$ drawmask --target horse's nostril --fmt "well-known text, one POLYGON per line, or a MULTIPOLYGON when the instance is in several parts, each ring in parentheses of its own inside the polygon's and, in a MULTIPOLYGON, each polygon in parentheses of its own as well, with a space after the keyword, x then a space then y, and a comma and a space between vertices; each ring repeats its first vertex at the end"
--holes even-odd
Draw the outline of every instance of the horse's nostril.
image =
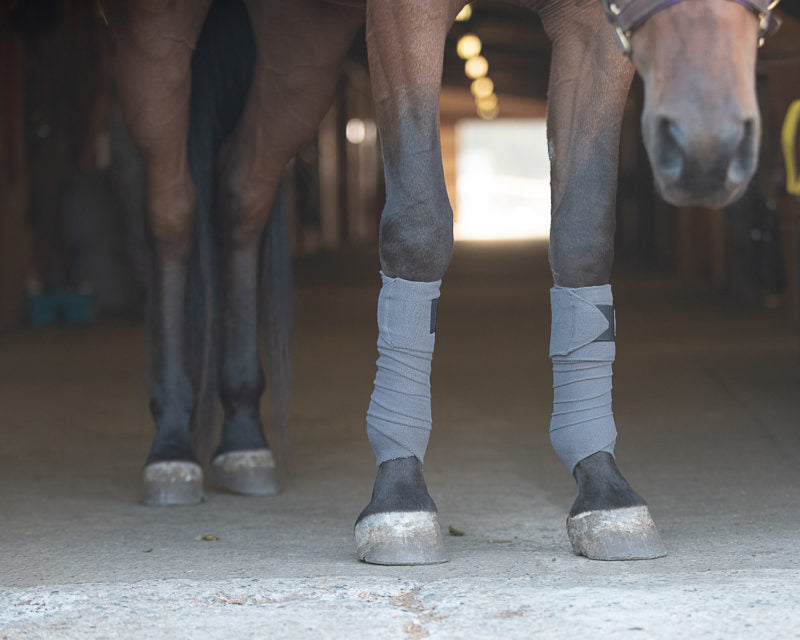
POLYGON ((684 159, 684 154, 679 139, 679 129, 676 123, 672 120, 662 116, 658 121, 657 128, 658 145, 657 146, 655 162, 658 171, 665 177, 674 179, 678 179, 683 171, 684 159))
POLYGON ((755 123, 753 119, 748 119, 743 124, 742 137, 734 153, 727 171, 727 180, 731 183, 739 184, 748 181, 755 169, 757 160, 756 143, 755 123))

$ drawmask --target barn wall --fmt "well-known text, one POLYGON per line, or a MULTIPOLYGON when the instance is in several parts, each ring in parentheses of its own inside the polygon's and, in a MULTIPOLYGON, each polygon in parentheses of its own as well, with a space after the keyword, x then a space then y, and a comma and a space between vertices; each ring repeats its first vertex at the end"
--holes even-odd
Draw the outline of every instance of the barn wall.
POLYGON ((25 282, 33 263, 31 230, 27 223, 27 173, 24 132, 25 117, 23 96, 24 90, 24 51, 22 42, 11 30, 6 11, 0 14, 0 91, 4 99, 0 102, 0 329, 16 325, 22 320, 25 282))

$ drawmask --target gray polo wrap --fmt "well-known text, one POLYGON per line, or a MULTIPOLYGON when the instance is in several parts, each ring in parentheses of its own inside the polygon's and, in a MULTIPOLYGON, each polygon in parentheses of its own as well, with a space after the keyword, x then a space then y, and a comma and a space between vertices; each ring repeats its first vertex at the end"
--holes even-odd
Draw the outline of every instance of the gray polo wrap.
POLYGON ((381 273, 383 283, 378 302, 378 349, 377 372, 367 415, 367 434, 379 465, 386 460, 414 456, 423 461, 431 430, 430 379, 431 363, 435 340, 436 317, 441 280, 433 282, 417 282, 388 277, 381 273))
POLYGON ((581 288, 553 287, 551 293, 552 326, 551 331, 550 354, 553 364, 554 406, 550 426, 550 438, 554 449, 571 472, 579 461, 601 450, 613 454, 617 434, 612 411, 612 366, 615 357, 613 299, 610 284, 581 288))

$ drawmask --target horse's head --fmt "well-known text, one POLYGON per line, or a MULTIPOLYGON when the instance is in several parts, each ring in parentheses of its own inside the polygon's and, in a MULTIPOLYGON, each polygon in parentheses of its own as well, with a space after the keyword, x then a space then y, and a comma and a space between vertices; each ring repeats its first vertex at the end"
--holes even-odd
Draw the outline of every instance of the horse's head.
POLYGON ((666 200, 676 205, 725 206, 743 193, 756 168, 760 136, 760 119, 755 90, 755 65, 758 46, 767 29, 769 0, 629 0, 621 10, 639 9, 641 22, 627 32, 617 30, 645 84, 645 101, 642 121, 643 133, 658 189, 666 200))

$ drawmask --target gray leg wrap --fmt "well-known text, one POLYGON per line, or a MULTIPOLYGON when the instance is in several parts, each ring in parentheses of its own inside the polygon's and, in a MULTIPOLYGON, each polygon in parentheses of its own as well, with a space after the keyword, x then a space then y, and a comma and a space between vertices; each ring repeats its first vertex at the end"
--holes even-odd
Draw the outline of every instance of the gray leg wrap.
POLYGON ((383 284, 378 301, 378 368, 367 416, 367 434, 379 465, 386 460, 414 456, 423 461, 431 429, 430 384, 431 363, 435 339, 436 317, 441 280, 433 282, 414 282, 382 275, 383 284))
POLYGON ((610 285, 580 288, 555 287, 551 289, 552 322, 550 352, 553 364, 554 394, 554 407, 550 427, 551 444, 571 472, 582 459, 600 451, 613 454, 617 434, 612 411, 612 365, 615 357, 613 299, 610 285))

